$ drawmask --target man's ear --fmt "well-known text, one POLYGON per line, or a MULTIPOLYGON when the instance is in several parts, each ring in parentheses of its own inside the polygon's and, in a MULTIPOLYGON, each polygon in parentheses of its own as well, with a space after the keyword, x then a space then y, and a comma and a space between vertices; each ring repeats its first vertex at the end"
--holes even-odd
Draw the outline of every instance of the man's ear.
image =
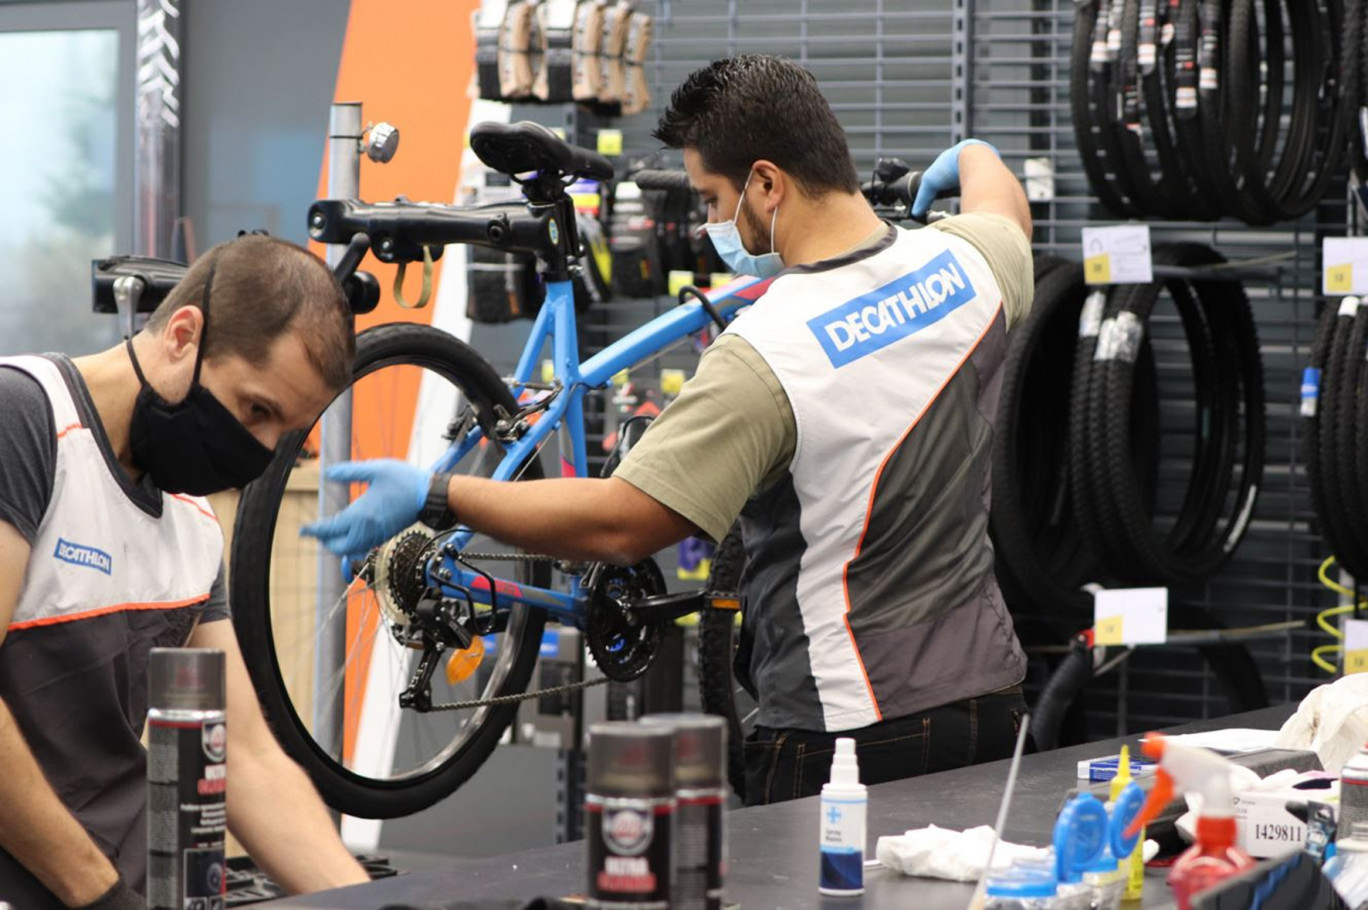
POLYGON ((758 185, 764 195, 764 211, 767 215, 784 202, 792 187, 791 178, 779 167, 767 159, 759 159, 753 166, 752 185, 758 185))
POLYGON ((202 336, 204 321, 202 311, 196 306, 186 305, 176 310, 170 317, 160 333, 160 339, 165 355, 170 362, 175 363, 187 357, 193 359, 197 352, 199 342, 202 336))

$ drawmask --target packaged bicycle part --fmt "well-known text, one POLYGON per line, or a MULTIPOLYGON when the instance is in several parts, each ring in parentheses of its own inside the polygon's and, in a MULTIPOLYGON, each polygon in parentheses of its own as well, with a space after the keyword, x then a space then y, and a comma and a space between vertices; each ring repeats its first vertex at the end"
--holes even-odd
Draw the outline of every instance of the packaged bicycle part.
POLYGON ((514 0, 508 7, 500 33, 498 45, 498 57, 499 97, 503 99, 518 99, 528 97, 531 93, 534 76, 534 71, 531 52, 536 26, 535 5, 527 0, 514 0))
POLYGON ((607 7, 607 0, 581 0, 576 9, 572 45, 572 62, 573 100, 595 103, 598 99, 601 85, 601 68, 600 51, 602 43, 603 18, 607 7))
POLYGON ((598 101, 603 104, 621 104, 625 93, 625 70, 623 58, 632 14, 632 4, 627 0, 621 0, 618 4, 607 9, 604 14, 601 31, 602 36, 600 50, 600 81, 598 101))
POLYGON ((587 892, 590 907, 632 906, 638 910, 666 910, 670 907, 673 879, 675 792, 675 751, 673 727, 617 722, 592 724, 589 738, 586 795, 587 892))
POLYGON ((475 21, 476 41, 476 81, 479 97, 489 100, 498 100, 502 97, 500 81, 499 53, 500 39, 508 9, 508 0, 484 0, 475 21))
POLYGON ((622 112, 623 116, 641 113, 650 107, 651 97, 643 65, 653 37, 653 18, 646 13, 635 12, 630 15, 627 37, 623 51, 624 85, 622 100, 622 112))
POLYGON ((226 714, 225 655, 221 650, 154 648, 149 661, 148 759, 148 907, 154 910, 180 910, 184 907, 222 908, 227 881, 225 858, 226 808, 226 714))
POLYGON ((551 103, 565 103, 573 100, 573 35, 576 16, 576 0, 545 0, 535 10, 539 21, 539 34, 541 45, 540 64, 537 69, 532 89, 532 95, 539 100, 551 103))

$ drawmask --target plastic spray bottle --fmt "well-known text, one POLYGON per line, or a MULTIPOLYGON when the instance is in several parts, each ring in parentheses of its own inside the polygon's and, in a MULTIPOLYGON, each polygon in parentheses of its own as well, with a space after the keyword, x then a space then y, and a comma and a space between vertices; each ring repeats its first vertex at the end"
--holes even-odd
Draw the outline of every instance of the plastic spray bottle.
MULTIPOLYGON (((1135 848, 1128 855, 1117 857, 1126 882, 1124 893, 1124 900, 1129 901, 1140 900, 1143 894, 1144 876, 1143 845, 1145 838, 1145 831, 1143 825, 1139 830, 1135 848)), ((1129 748, 1123 744, 1120 753, 1120 758, 1117 775, 1111 780, 1107 809, 1116 818, 1121 795, 1132 782, 1130 767, 1129 748)))
POLYGON ((1159 734, 1150 733, 1142 745, 1144 754, 1158 761, 1154 784, 1141 812, 1126 830, 1128 836, 1135 834, 1172 800, 1176 792, 1195 791, 1203 796, 1203 806, 1196 825, 1196 841, 1173 865, 1167 880, 1181 910, 1189 910, 1192 896, 1228 877, 1254 865, 1254 859, 1235 845, 1236 830, 1229 779, 1230 763, 1209 750, 1176 745, 1159 734))
POLYGON ((819 890, 823 895, 850 896, 863 894, 863 870, 867 816, 867 787, 860 782, 854 738, 837 738, 829 782, 822 787, 820 802, 820 869, 819 890))

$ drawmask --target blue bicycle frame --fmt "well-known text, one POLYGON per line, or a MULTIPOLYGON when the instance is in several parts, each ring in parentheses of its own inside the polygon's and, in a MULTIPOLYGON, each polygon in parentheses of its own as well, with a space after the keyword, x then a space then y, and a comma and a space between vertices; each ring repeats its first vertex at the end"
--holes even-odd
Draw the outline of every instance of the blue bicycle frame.
MULTIPOLYGON (((553 431, 561 430, 561 474, 565 477, 585 477, 587 463, 583 403, 586 392, 605 388, 615 374, 661 354, 675 344, 713 324, 711 318, 696 299, 680 305, 641 326, 586 361, 580 363, 572 282, 548 282, 546 296, 515 370, 512 392, 516 398, 525 390, 546 343, 550 340, 557 387, 554 399, 543 414, 522 436, 507 444, 505 454, 491 477, 496 480, 513 481, 520 467, 537 452, 553 431)), ((426 566, 427 583, 447 597, 470 598, 473 603, 487 605, 500 612, 520 604, 546 611, 565 624, 581 627, 586 614, 587 594, 578 576, 573 579, 569 593, 495 578, 492 585, 489 576, 465 568, 457 558, 473 534, 468 529, 457 528, 426 566)), ((720 315, 727 321, 761 295, 770 282, 746 276, 706 295, 720 315)), ((432 467, 433 472, 451 470, 485 438, 478 425, 447 449, 432 467)))

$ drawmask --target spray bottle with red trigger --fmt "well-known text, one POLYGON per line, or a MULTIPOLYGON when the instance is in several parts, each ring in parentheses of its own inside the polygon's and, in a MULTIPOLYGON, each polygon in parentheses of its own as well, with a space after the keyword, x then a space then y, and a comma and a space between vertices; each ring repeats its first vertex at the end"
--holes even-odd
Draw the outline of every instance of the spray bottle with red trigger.
POLYGON ((1203 803, 1196 825, 1196 842, 1174 862, 1167 879, 1181 910, 1189 910, 1192 896, 1256 863, 1248 854, 1235 845, 1236 830, 1229 779, 1230 763, 1209 750, 1175 744, 1160 734, 1150 733, 1141 745, 1144 754, 1158 762, 1154 784, 1140 813, 1126 831, 1131 836, 1156 817, 1178 792, 1195 792, 1201 794, 1203 803))

